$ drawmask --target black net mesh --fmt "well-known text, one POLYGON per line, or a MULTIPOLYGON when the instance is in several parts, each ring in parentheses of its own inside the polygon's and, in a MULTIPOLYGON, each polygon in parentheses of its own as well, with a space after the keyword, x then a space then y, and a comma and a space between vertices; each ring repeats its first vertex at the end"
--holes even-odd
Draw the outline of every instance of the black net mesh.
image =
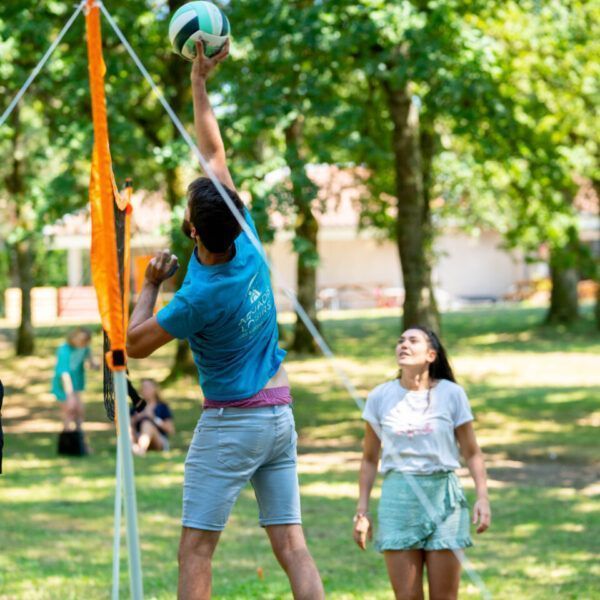
MULTIPOLYGON (((113 373, 109 367, 106 360, 106 355, 111 349, 110 341, 105 331, 104 333, 104 354, 103 369, 104 373, 103 388, 103 395, 106 414, 108 419, 114 422, 115 418, 115 397, 113 373)), ((115 201, 113 204, 114 209, 117 252, 119 271, 121 295, 122 301, 125 287, 124 274, 125 238, 125 234, 126 216, 125 211, 120 210, 115 201)), ((146 406, 146 402, 141 398, 136 390, 128 379, 127 380, 128 394, 133 406, 134 412, 140 412, 146 406)), ((127 180, 126 185, 131 186, 130 180, 127 180)))
MULTIPOLYGON (((106 361, 106 353, 111 350, 110 341, 105 331, 104 334, 104 355, 103 367, 104 375, 103 388, 104 404, 107 417, 110 421, 114 421, 115 415, 115 398, 113 374, 106 361)), ((123 302, 124 284, 124 265, 125 243, 125 211, 121 211, 116 202, 113 202, 115 223, 117 250, 117 254, 120 280, 121 298, 123 302)))
POLYGON ((105 330, 103 334, 104 341, 103 348, 104 352, 103 357, 104 357, 103 366, 104 375, 103 382, 103 396, 105 409, 107 417, 109 420, 114 422, 115 416, 115 410, 114 412, 115 402, 114 385, 112 372, 108 366, 106 359, 106 354, 110 349, 110 342, 105 330))

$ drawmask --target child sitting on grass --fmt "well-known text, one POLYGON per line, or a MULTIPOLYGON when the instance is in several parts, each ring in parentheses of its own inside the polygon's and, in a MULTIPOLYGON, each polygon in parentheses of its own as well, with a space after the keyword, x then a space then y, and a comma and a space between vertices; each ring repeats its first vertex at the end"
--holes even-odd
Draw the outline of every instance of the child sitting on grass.
POLYGON ((138 413, 132 411, 130 428, 133 453, 141 456, 150 450, 169 451, 169 436, 175 433, 173 417, 169 406, 161 400, 158 384, 152 379, 143 379, 141 386, 141 395, 146 401, 146 406, 144 410, 138 413))

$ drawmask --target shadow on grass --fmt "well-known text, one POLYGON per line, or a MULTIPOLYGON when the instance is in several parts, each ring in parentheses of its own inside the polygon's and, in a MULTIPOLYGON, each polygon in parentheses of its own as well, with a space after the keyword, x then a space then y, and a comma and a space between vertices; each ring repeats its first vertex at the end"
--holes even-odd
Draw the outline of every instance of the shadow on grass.
MULTIPOLYGON (((598 498, 591 495, 596 474, 591 463, 597 456, 598 430, 592 415, 598 411, 592 387, 545 385, 541 374, 532 385, 491 383, 474 378, 466 385, 478 420, 477 428, 488 452, 525 463, 491 468, 491 476, 499 485, 490 492, 495 516, 492 531, 481 537, 469 555, 496 599, 595 598, 595 583, 600 575, 593 557, 599 554, 598 498)), ((58 406, 39 393, 49 387, 55 347, 63 340, 61 336, 40 341, 40 355, 31 359, 14 359, 7 348, 1 351, 2 368, 10 377, 6 407, 19 410, 7 421, 8 426, 28 425, 30 430, 12 433, 7 437, 5 473, 0 479, 0 595, 28 598, 107 598, 110 588, 111 571, 115 441, 112 428, 89 432, 95 455, 81 460, 55 457, 56 434, 35 429, 39 423, 58 419, 58 406)), ((387 599, 391 596, 383 561, 375 552, 360 553, 350 540, 351 520, 356 500, 357 454, 364 426, 357 407, 323 366, 323 359, 296 360, 289 356, 290 369, 301 369, 303 377, 294 377, 295 414, 300 434, 304 517, 308 540, 325 580, 329 598, 344 600, 387 599)), ((174 411, 178 431, 170 454, 149 456, 135 462, 146 594, 151 598, 170 599, 175 595, 184 457, 200 410, 196 382, 189 378, 163 390, 174 411)), ((503 352, 588 352, 598 349, 598 338, 585 319, 566 335, 559 329, 539 326, 544 310, 500 308, 444 315, 444 337, 452 355, 503 352)), ((246 489, 236 507, 215 559, 215 598, 268 599, 290 598, 287 581, 271 554, 266 537, 256 524, 257 510, 251 489, 246 489)), ((352 373, 364 390, 380 382, 374 379, 387 368, 400 327, 399 317, 326 320, 325 333, 336 351, 353 366, 374 365, 373 369, 352 373)), ((87 419, 91 424, 107 425, 101 399, 101 374, 90 372, 90 386, 86 393, 87 419)), ((167 347, 146 361, 132 361, 133 377, 166 375, 173 352, 167 347)), ((465 577, 462 596, 478 597, 465 577)), ((122 589, 127 587, 126 564, 121 565, 122 589)))
MULTIPOLYGON (((598 407, 594 389, 578 387, 555 387, 522 386, 518 389, 478 384, 467 385, 477 421, 477 431, 485 441, 484 450, 491 453, 498 453, 515 458, 548 458, 549 453, 559 460, 590 462, 596 460, 599 446, 597 423, 587 419, 598 407)), ((301 438, 309 445, 336 441, 346 447, 359 444, 364 430, 364 424, 360 418, 360 412, 345 390, 333 389, 327 395, 316 393, 310 386, 296 385, 294 389, 296 422, 301 438)))
MULTIPOLYGON (((545 309, 513 307, 484 308, 446 313, 442 319, 442 338, 451 355, 470 350, 493 351, 512 351, 545 352, 568 351, 593 352, 591 345, 600 343, 600 335, 596 329, 591 308, 582 309, 582 318, 572 326, 544 326, 545 309)), ((393 352, 396 341, 402 331, 400 317, 390 316, 381 317, 371 316, 367 318, 334 319, 323 321, 323 333, 336 354, 364 358, 371 358, 393 352)))
MULTIPOLYGON (((111 576, 113 490, 112 461, 103 455, 84 462, 50 459, 43 465, 48 472, 31 472, 22 480, 15 472, 5 481, 11 490, 20 490, 27 480, 29 500, 18 503, 19 509, 0 523, 3 544, 1 584, 8 597, 93 598, 107 597, 111 576), (32 586, 44 595, 22 594, 32 586), (67 586, 75 595, 63 595, 67 586), (24 582, 23 573, 27 573, 28 583, 24 582)), ((474 566, 496 598, 509 598, 512 589, 519 598, 594 597, 595 569, 590 562, 600 549, 597 518, 594 513, 599 503, 576 494, 574 490, 527 485, 491 490, 494 520, 491 532, 476 539, 476 547, 468 552, 474 566)), ((330 598, 382 599, 391 597, 382 557, 371 549, 363 554, 351 542, 351 518, 355 504, 356 472, 349 470, 301 475, 305 529, 312 553, 319 566, 330 598)), ((136 464, 145 590, 149 597, 172 598, 176 590, 177 572, 176 555, 180 528, 181 484, 181 453, 170 457, 158 456, 136 464)), ((214 559, 215 598, 290 598, 287 581, 271 554, 266 536, 257 525, 257 507, 250 488, 243 491, 214 559)), ((16 502, 8 496, 2 499, 3 513, 16 502)), ((463 576, 463 591, 473 588, 467 576, 463 576)), ((127 586, 126 565, 121 569, 122 585, 127 586)), ((463 595, 476 597, 474 592, 463 595)))

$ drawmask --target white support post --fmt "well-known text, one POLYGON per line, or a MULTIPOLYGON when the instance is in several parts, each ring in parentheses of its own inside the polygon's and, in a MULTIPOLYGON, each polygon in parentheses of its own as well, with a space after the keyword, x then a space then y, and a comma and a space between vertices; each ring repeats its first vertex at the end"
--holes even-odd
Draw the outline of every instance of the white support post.
POLYGON ((116 479, 115 494, 114 517, 114 533, 113 556, 113 577, 112 600, 119 600, 120 558, 121 528, 121 520, 123 499, 122 488, 122 481, 123 473, 120 446, 117 442, 116 461, 116 479))
POLYGON ((129 432, 129 414, 127 400, 127 383, 125 371, 113 371, 115 395, 117 404, 118 430, 118 445, 121 458, 127 539, 127 543, 129 558, 129 572, 131 596, 132 600, 143 600, 143 592, 141 562, 137 521, 136 492, 135 493, 133 460, 129 432))
POLYGON ((69 287, 78 287, 81 283, 83 279, 83 262, 82 249, 78 247, 69 247, 67 250, 67 269, 68 283, 69 287))

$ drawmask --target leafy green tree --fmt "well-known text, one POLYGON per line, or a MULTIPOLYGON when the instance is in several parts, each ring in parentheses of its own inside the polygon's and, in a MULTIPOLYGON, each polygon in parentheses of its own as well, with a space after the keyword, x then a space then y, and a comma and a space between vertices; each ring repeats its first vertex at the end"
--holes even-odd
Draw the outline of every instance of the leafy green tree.
MULTIPOLYGON (((293 248, 298 257, 297 278, 298 299, 313 321, 318 325, 316 308, 318 255, 317 251, 318 227, 315 211, 318 206, 316 186, 307 175, 307 164, 336 160, 335 145, 343 143, 336 130, 341 105, 338 96, 341 87, 339 70, 334 58, 339 40, 339 32, 330 25, 331 9, 329 4, 310 0, 264 2, 252 1, 228 4, 234 39, 233 57, 223 64, 224 99, 229 111, 225 116, 229 124, 228 135, 235 157, 233 165, 243 186, 252 192, 259 215, 266 215, 266 209, 275 208, 293 217, 293 248), (264 178, 266 174, 278 168, 289 174, 289 178, 269 189, 265 188, 264 178)), ((297 318, 291 349, 301 352, 317 352, 312 337, 302 322, 297 318)))
POLYGON ((360 2, 338 1, 333 12, 335 21, 344 31, 345 48, 342 63, 349 77, 348 107, 345 122, 349 131, 348 146, 355 159, 367 165, 372 173, 369 182, 372 194, 365 207, 362 222, 382 228, 397 242, 405 290, 403 327, 419 323, 439 329, 439 317, 431 282, 434 229, 431 203, 438 179, 444 175, 437 159, 454 136, 470 136, 476 142, 481 134, 480 123, 486 116, 497 111, 492 73, 494 61, 489 42, 473 21, 484 4, 476 2, 447 2, 405 1, 394 3, 366 0, 360 2))
POLYGON ((443 214, 462 217, 465 224, 495 224, 503 232, 509 245, 533 253, 544 243, 549 244, 554 285, 550 318, 560 313, 560 321, 577 312, 563 307, 574 299, 573 282, 584 259, 578 240, 573 206, 574 174, 593 176, 597 168, 597 126, 593 113, 597 63, 587 58, 598 54, 598 37, 591 26, 598 10, 589 3, 547 3, 409 2, 391 3, 367 1, 360 3, 336 3, 338 22, 347 24, 348 56, 354 69, 351 79, 355 86, 354 106, 363 100, 362 111, 348 110, 348 137, 358 156, 371 168, 370 186, 373 192, 362 217, 366 223, 384 228, 398 243, 406 291, 404 325, 423 321, 435 327, 438 321, 430 282, 433 230, 431 200, 441 195, 447 200, 443 214))
POLYGON ((542 245, 548 249, 552 289, 547 321, 569 323, 578 318, 577 282, 581 276, 593 276, 595 268, 589 250, 579 240, 577 213, 573 204, 578 179, 585 177, 595 181, 598 177, 598 149, 600 130, 596 116, 600 70, 597 59, 600 55, 599 28, 600 7, 590 2, 548 2, 543 4, 532 2, 505 2, 494 18, 482 18, 482 26, 498 47, 498 68, 494 75, 510 118, 501 120, 499 125, 505 136, 487 156, 495 188, 510 199, 507 239, 510 245, 535 256, 542 245))
MULTIPOLYGON (((32 353, 34 349, 30 294, 36 269, 35 259, 40 242, 42 227, 67 211, 82 205, 85 200, 76 165, 68 161, 69 150, 80 146, 81 136, 73 135, 66 117, 62 122, 62 129, 58 127, 61 113, 64 117, 70 110, 70 100, 66 94, 55 93, 60 81, 64 80, 72 62, 68 52, 64 47, 58 49, 56 58, 45 74, 36 80, 0 131, 0 180, 4 184, 0 190, 2 216, 1 233, 7 247, 15 280, 22 292, 22 314, 16 342, 16 353, 23 355, 32 353)), ((46 49, 47 41, 39 37, 40 23, 44 24, 50 38, 57 34, 70 8, 55 2, 23 2, 21 3, 3 3, 0 7, 0 91, 3 98, 10 100, 27 77, 46 49)))
MULTIPOLYGON (((18 280, 23 292, 23 316, 17 344, 20 352, 31 352, 33 348, 29 294, 34 259, 33 238, 39 234, 43 225, 86 203, 90 156, 93 137, 89 102, 87 53, 80 43, 85 30, 82 16, 19 104, 8 125, 0 134, 1 154, 14 157, 0 166, 5 184, 6 209, 11 233, 7 240, 11 248, 18 280)), ((107 24, 103 21, 104 56, 107 67, 106 87, 114 171, 119 182, 129 175, 136 185, 148 189, 163 185, 169 205, 174 208, 183 201, 182 169, 191 163, 188 152, 162 108, 150 93, 129 56, 107 24)), ((1 51, 3 67, 0 71, 0 89, 8 99, 29 74, 66 18, 70 6, 49 1, 43 2, 7 3, 0 6, 1 51), (38 36, 43 24, 47 37, 38 36)), ((164 86, 163 91, 175 110, 187 121, 191 119, 190 92, 187 82, 189 65, 172 54, 168 46, 166 14, 163 6, 152 7, 142 0, 115 9, 114 17, 149 69, 164 86)), ((182 368, 191 363, 186 347, 179 345, 175 367, 182 368)))

